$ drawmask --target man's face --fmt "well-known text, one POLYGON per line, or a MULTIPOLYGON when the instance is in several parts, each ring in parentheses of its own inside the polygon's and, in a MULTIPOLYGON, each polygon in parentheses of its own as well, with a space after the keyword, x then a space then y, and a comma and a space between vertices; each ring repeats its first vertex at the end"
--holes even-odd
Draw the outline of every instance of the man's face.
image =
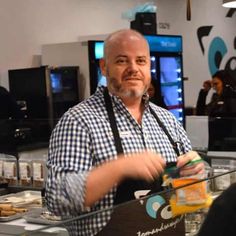
POLYGON ((129 37, 123 40, 119 40, 113 43, 109 46, 107 55, 105 60, 101 64, 101 68, 103 73, 107 79, 107 85, 110 92, 122 98, 140 98, 147 90, 149 86, 151 77, 150 72, 150 59, 149 50, 147 45, 144 39, 133 36, 127 36, 129 37))

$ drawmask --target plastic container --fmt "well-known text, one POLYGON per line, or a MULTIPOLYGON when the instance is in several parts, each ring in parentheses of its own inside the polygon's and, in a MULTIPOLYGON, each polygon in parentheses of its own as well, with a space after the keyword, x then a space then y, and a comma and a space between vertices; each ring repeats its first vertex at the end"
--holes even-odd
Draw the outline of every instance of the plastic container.
POLYGON ((3 159, 3 174, 4 182, 5 180, 8 184, 13 186, 18 185, 18 177, 17 175, 18 171, 17 166, 17 161, 16 157, 8 155, 4 155, 6 156, 3 159))
POLYGON ((47 176, 46 165, 48 149, 46 148, 42 148, 44 149, 37 149, 30 151, 25 151, 21 153, 19 153, 19 165, 20 175, 19 173, 20 179, 20 184, 23 185, 30 185, 37 188, 43 188, 45 184, 46 174, 47 176))
POLYGON ((230 186, 231 182, 231 178, 230 174, 226 174, 230 169, 222 167, 216 167, 218 168, 214 168, 214 176, 222 174, 226 173, 224 174, 226 175, 224 175, 217 177, 214 179, 214 190, 217 191, 221 191, 226 189, 230 186))
POLYGON ((40 187, 40 188, 44 187, 46 179, 47 173, 46 163, 47 159, 47 155, 45 153, 39 160, 39 158, 32 160, 33 182, 33 187, 40 187))
POLYGON ((40 161, 33 161, 32 165, 33 167, 33 186, 36 187, 43 187, 44 185, 44 163, 40 161))
POLYGON ((24 186, 32 186, 32 168, 31 161, 24 160, 20 160, 19 163, 19 185, 24 186))

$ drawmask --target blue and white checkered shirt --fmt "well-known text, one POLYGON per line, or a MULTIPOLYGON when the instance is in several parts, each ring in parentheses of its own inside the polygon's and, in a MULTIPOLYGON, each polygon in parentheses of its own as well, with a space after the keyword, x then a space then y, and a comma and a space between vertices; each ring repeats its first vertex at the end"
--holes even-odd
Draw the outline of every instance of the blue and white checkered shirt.
MULTIPOLYGON (((114 199, 116 192, 116 187, 110 190, 102 199, 89 209, 84 209, 84 200, 86 191, 85 186, 88 173, 93 168, 107 161, 117 159, 117 154, 113 136, 106 109, 103 95, 104 87, 98 87, 96 93, 88 99, 75 106, 65 113, 56 126, 52 134, 50 141, 48 165, 49 173, 46 186, 46 197, 48 209, 58 215, 69 216, 74 217, 85 213, 88 211, 94 211, 113 206, 114 199)), ((125 154, 143 151, 145 149, 152 150, 160 154, 169 162, 176 161, 177 156, 167 136, 157 122, 153 115, 150 113, 149 106, 151 106, 170 134, 174 141, 182 142, 182 154, 191 150, 191 145, 185 131, 181 125, 170 112, 146 101, 145 104, 146 107, 142 119, 141 125, 137 123, 127 110, 121 99, 115 96, 111 96, 113 108, 123 148, 125 154)), ((104 212, 78 221, 73 221, 68 228, 70 235, 89 236, 96 235, 106 224, 110 218, 110 212, 104 212)))

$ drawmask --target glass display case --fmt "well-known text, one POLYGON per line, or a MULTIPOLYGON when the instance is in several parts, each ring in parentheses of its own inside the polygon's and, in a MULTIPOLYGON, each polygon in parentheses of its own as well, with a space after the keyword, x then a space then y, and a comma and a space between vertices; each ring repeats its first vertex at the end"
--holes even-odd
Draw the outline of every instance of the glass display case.
MULTIPOLYGON (((192 183, 176 188, 167 188, 160 192, 145 196, 139 197, 138 199, 120 204, 113 207, 99 210, 95 212, 85 212, 75 217, 59 217, 48 211, 44 204, 39 207, 35 207, 31 208, 20 217, 11 221, 4 221, 0 222, 0 233, 9 232, 10 227, 18 227, 15 231, 10 233, 10 235, 52 235, 69 236, 68 230, 73 230, 73 226, 79 222, 90 224, 94 219, 98 220, 107 216, 107 222, 105 226, 99 225, 99 231, 95 234, 99 236, 108 235, 121 236, 140 235, 153 235, 157 234, 163 236, 193 236, 197 234, 203 222, 207 216, 209 207, 212 203, 199 206, 194 205, 183 204, 179 209, 178 215, 173 209, 173 197, 177 196, 177 191, 192 187, 199 184, 199 180, 192 183)), ((226 172, 220 174, 208 169, 208 178, 203 180, 206 184, 208 194, 213 202, 225 189, 215 191, 214 184, 220 178, 230 175, 235 175, 236 169, 230 169, 226 172)), ((30 192, 31 196, 37 197, 40 195, 30 192)), ((232 178, 230 184, 235 183, 235 178, 232 178)), ((25 196, 21 193, 17 193, 16 196, 25 196)), ((0 201, 5 197, 0 196, 0 201)))

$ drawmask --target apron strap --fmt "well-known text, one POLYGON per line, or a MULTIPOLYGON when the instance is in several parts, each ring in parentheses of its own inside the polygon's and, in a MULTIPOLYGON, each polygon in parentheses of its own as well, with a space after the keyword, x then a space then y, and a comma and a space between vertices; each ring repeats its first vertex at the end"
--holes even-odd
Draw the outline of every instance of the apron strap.
POLYGON ((108 114, 109 119, 112 131, 115 142, 115 146, 116 148, 117 154, 124 154, 123 148, 122 146, 120 137, 118 129, 116 122, 114 113, 110 96, 107 88, 105 88, 104 93, 104 98, 106 107, 108 114))
MULTIPOLYGON (((124 151, 122 146, 120 137, 118 129, 116 122, 114 113, 111 100, 107 87, 106 87, 104 91, 104 98, 106 107, 108 114, 109 119, 115 143, 116 150, 118 154, 124 154, 124 151)), ((167 129, 154 111, 150 106, 149 108, 151 113, 154 117, 159 125, 167 136, 174 150, 178 157, 180 154, 180 153, 178 149, 178 145, 176 144, 179 142, 174 142, 174 141, 171 136, 167 129)))
POLYGON ((174 142, 174 141, 171 136, 167 129, 164 125, 162 121, 161 121, 157 115, 151 107, 149 107, 150 111, 156 120, 159 125, 167 136, 170 142, 171 143, 174 150, 178 157, 180 154, 180 153, 178 149, 178 145, 176 144, 179 142, 174 142))

